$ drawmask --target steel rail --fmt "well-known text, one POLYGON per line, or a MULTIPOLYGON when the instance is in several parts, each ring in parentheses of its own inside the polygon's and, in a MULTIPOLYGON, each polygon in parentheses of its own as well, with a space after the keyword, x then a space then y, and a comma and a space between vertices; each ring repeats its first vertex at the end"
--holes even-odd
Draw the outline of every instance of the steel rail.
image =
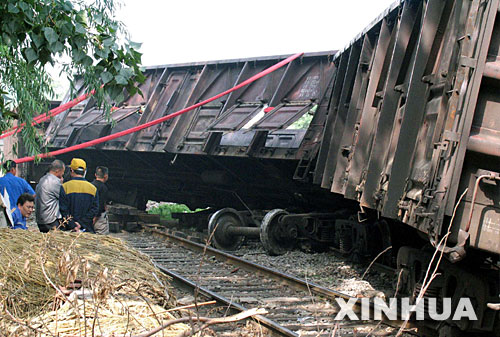
MULTIPOLYGON (((158 226, 144 226, 144 228, 156 235, 166 238, 189 249, 213 256, 217 259, 234 265, 281 282, 290 286, 332 299, 338 297, 348 300, 355 297, 336 291, 332 290, 312 282, 306 281, 289 274, 281 272, 265 266, 245 260, 233 255, 208 246, 204 245, 155 229, 158 226)), ((382 319, 383 323, 392 327, 400 328, 405 323, 401 320, 395 320, 382 319)), ((411 329, 417 327, 413 324, 407 322, 406 328, 411 329)), ((356 301, 355 306, 360 307, 361 305, 360 301, 356 301)), ((370 303, 370 309, 373 310, 373 303, 370 303)), ((412 335, 412 331, 406 331, 412 335)))
POLYGON ((214 248, 193 242, 189 240, 154 229, 148 229, 153 233, 167 238, 183 246, 202 253, 206 252, 220 260, 230 263, 236 266, 244 268, 251 271, 284 283, 290 286, 297 288, 330 298, 340 297, 348 300, 354 297, 332 290, 309 281, 307 282, 290 274, 284 273, 268 267, 242 259, 233 255, 214 248))
MULTIPOLYGON (((228 306, 230 308, 235 309, 241 312, 249 309, 241 305, 234 302, 229 299, 198 285, 194 282, 156 263, 153 264, 164 273, 172 277, 176 281, 188 286, 199 293, 218 302, 228 306)), ((279 333, 285 336, 294 337, 298 337, 300 336, 276 322, 261 315, 255 315, 250 318, 257 321, 264 326, 269 329, 279 333)))

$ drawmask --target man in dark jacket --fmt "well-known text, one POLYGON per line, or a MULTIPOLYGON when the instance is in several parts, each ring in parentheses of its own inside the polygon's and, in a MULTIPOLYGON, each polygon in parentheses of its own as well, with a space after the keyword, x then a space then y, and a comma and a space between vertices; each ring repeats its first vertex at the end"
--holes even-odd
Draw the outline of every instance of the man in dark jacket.
POLYGON ((98 215, 94 219, 94 229, 97 234, 109 234, 109 223, 107 215, 106 210, 108 199, 108 188, 106 185, 108 178, 108 168, 103 166, 97 166, 95 174, 95 179, 92 183, 97 189, 97 193, 99 201, 99 206, 98 215))
POLYGON ((96 187, 90 183, 84 178, 86 171, 86 163, 83 159, 77 158, 73 158, 70 165, 72 179, 69 181, 64 183, 63 186, 65 193, 60 195, 60 210, 63 216, 66 218, 71 215, 72 222, 73 221, 81 226, 82 231, 84 230, 88 232, 95 233, 93 223, 93 218, 97 216, 99 207, 96 187))

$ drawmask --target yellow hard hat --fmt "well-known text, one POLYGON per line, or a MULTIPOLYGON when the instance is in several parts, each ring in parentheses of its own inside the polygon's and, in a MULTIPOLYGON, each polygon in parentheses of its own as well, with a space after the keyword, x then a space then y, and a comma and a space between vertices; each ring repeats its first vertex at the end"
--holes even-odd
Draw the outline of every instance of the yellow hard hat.
POLYGON ((83 159, 77 158, 73 158, 70 165, 71 169, 75 171, 79 169, 84 170, 86 170, 86 163, 83 159))

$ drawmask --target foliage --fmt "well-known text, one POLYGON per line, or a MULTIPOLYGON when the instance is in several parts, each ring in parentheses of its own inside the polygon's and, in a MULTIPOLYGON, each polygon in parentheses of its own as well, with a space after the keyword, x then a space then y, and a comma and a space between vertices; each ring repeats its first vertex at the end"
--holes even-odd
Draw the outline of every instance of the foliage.
POLYGON ((311 120, 312 122, 313 115, 307 113, 303 115, 299 118, 299 119, 290 125, 287 129, 295 130, 302 129, 306 129, 309 127, 311 120))
POLYGON ((162 204, 164 203, 160 204, 156 207, 152 208, 148 211, 148 213, 153 214, 159 214, 161 219, 168 220, 172 220, 172 213, 191 213, 196 212, 201 210, 203 209, 196 209, 195 211, 191 211, 186 205, 183 204, 169 203, 162 204))
POLYGON ((308 129, 309 126, 317 109, 317 105, 315 105, 310 109, 309 109, 307 113, 305 113, 296 121, 290 125, 287 129, 308 129))
MULTIPOLYGON (((78 77, 78 85, 86 87, 89 91, 95 88, 97 101, 108 111, 112 103, 122 101, 124 88, 131 94, 139 92, 135 84, 144 82, 144 77, 139 67, 142 55, 137 50, 141 46, 128 40, 123 25, 113 18, 118 0, 20 0, 2 0, 0 6, 0 131, 6 129, 14 119, 28 125, 36 114, 47 111, 48 99, 53 93, 51 85, 52 81, 45 68, 47 64, 59 63, 73 85, 78 77)), ((21 133, 28 155, 41 152, 42 140, 34 127, 26 127, 21 133)))

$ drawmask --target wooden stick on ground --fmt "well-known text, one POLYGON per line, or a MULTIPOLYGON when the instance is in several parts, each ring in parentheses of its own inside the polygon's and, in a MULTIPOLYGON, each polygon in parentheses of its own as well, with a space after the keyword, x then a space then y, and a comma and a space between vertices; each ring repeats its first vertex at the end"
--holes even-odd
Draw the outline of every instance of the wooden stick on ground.
MULTIPOLYGON (((196 304, 192 304, 178 307, 173 308, 158 312, 154 313, 155 314, 162 314, 168 312, 176 311, 180 310, 189 309, 195 307, 203 306, 208 305, 214 304, 217 302, 214 300, 210 301, 209 301, 196 304)), ((150 316, 154 314, 152 314, 147 315, 150 316)))
MULTIPOLYGON (((240 321, 253 316, 267 314, 266 310, 262 308, 253 308, 234 315, 220 318, 191 317, 188 317, 170 321, 157 328, 154 329, 147 333, 134 336, 132 337, 149 337, 158 332, 173 324, 182 322, 190 320, 195 321, 200 321, 205 323, 200 330, 201 330, 211 325, 218 324, 240 321)), ((193 331, 191 330, 187 330, 177 336, 178 337, 184 337, 192 335, 193 331)))
MULTIPOLYGON (((265 309, 261 308, 254 308, 239 313, 234 315, 221 318, 195 317, 185 317, 166 321, 164 324, 148 332, 137 335, 133 335, 129 337, 149 337, 157 333, 171 325, 191 321, 206 322, 202 328, 202 329, 210 325, 228 323, 243 320, 256 315, 261 315, 269 313, 265 309)), ((192 330, 187 330, 177 336, 178 337, 184 337, 192 335, 192 330)), ((65 335, 65 337, 80 337, 82 336, 76 335, 65 335)), ((96 335, 96 337, 112 337, 103 335, 100 336, 96 335)), ((112 336, 118 336, 113 334, 112 336)))

